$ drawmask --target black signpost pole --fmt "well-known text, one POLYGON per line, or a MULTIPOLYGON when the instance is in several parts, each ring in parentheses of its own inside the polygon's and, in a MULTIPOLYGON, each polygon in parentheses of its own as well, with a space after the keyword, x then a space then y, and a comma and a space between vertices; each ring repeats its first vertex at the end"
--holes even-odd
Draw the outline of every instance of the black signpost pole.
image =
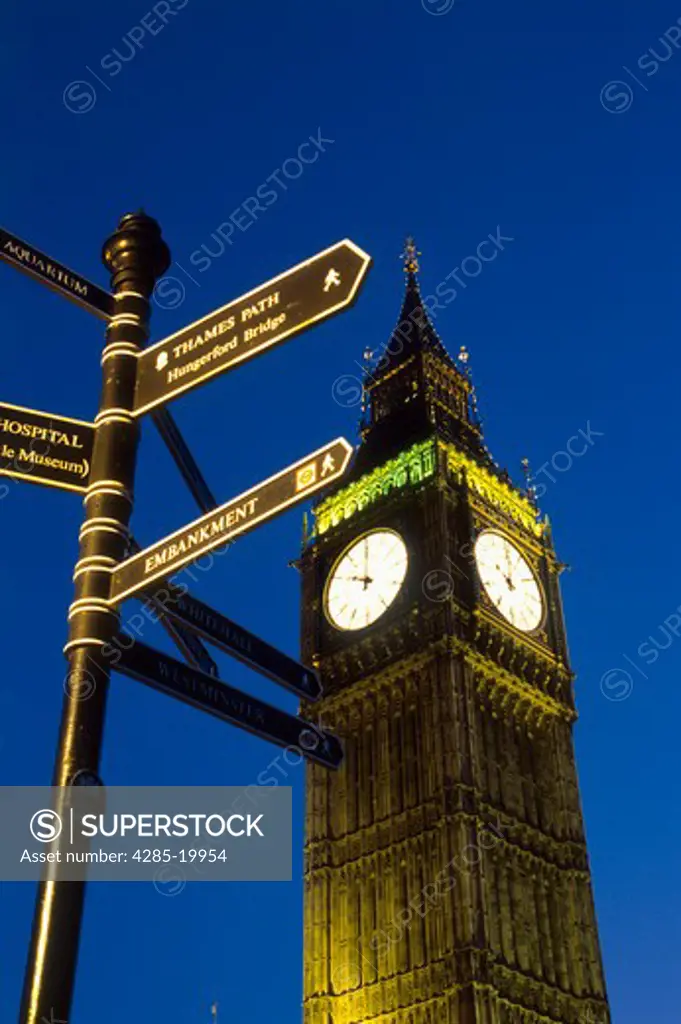
MULTIPOLYGON (((75 597, 69 612, 69 637, 65 649, 69 667, 53 785, 63 787, 98 778, 110 668, 103 650, 118 633, 117 609, 108 602, 112 569, 126 557, 138 438, 138 420, 132 416, 138 353, 148 338, 149 299, 156 281, 169 268, 170 256, 157 223, 141 212, 123 217, 117 230, 105 244, 102 257, 111 274, 116 309, 107 329, 103 357, 103 387, 96 427, 91 473, 84 503, 86 514, 80 533, 79 558, 74 571, 75 597)), ((68 1021, 74 984, 86 883, 60 881, 58 863, 39 885, 20 1016, 21 1024, 68 1021)))

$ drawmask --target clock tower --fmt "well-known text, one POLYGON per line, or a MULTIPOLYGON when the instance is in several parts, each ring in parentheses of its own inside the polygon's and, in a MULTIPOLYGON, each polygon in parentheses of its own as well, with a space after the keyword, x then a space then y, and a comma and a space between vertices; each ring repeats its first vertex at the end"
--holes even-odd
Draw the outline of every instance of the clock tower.
POLYGON ((319 500, 301 557, 303 656, 319 667, 324 688, 322 702, 304 710, 343 738, 346 759, 339 773, 308 766, 305 851, 304 1024, 608 1024, 609 1019, 572 741, 576 715, 558 582, 560 569, 547 521, 537 513, 531 489, 519 489, 494 461, 483 441, 465 349, 456 361, 448 355, 422 303, 417 277, 417 252, 410 241, 405 252, 406 291, 399 321, 381 358, 367 371, 362 439, 349 475, 319 500))

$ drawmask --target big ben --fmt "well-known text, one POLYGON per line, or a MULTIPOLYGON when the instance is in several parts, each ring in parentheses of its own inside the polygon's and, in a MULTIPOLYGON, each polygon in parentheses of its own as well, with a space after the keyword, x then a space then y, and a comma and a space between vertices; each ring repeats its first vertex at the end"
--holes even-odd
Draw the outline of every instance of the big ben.
POLYGON ((518 488, 493 459, 484 442, 466 358, 452 359, 438 336, 419 293, 417 253, 411 241, 405 251, 406 292, 398 323, 377 365, 368 369, 362 439, 349 474, 317 503, 302 555, 302 654, 320 668, 325 694, 315 709, 344 742, 346 758, 338 774, 310 765, 307 780, 304 943, 304 1024, 609 1024, 608 1010, 571 734, 576 714, 558 581, 560 569, 547 520, 538 512, 531 488, 518 488))

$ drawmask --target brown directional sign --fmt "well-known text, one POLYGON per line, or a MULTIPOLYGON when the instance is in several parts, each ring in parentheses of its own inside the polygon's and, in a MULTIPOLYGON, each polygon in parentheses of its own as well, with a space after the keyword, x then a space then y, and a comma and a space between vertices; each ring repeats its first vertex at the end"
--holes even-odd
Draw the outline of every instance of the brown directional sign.
POLYGON ((90 423, 0 402, 0 473, 33 482, 79 492, 86 492, 90 470, 95 429, 90 423))
POLYGON ((328 768, 338 768, 344 756, 339 739, 334 735, 303 719, 298 718, 186 665, 138 641, 131 645, 120 644, 121 657, 115 669, 153 688, 283 747, 295 747, 306 757, 328 768))
POLYGON ((146 350, 139 357, 134 413, 140 415, 281 342, 353 304, 372 258, 347 238, 314 256, 146 350))
POLYGON ((342 476, 350 460, 353 447, 343 438, 339 438, 275 475, 118 565, 113 572, 110 599, 112 605, 149 587, 155 581, 167 578, 205 554, 299 502, 342 476))
POLYGON ((103 319, 109 319, 113 316, 114 302, 112 295, 4 229, 0 228, 0 258, 43 283, 103 319))
POLYGON ((171 599, 163 604, 165 614, 196 633, 222 650, 277 682, 297 695, 311 701, 317 700, 321 694, 321 685, 316 671, 305 666, 199 600, 175 588, 175 594, 171 588, 171 599))

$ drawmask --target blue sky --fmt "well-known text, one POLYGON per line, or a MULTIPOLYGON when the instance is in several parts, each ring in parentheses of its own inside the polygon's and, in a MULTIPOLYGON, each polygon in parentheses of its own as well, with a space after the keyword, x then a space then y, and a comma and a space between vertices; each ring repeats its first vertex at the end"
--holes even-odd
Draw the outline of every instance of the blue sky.
MULTIPOLYGON (((105 286, 100 247, 123 213, 142 206, 159 219, 176 262, 181 302, 153 310, 154 341, 347 235, 371 253, 376 263, 355 309, 172 404, 173 411, 218 497, 223 501, 342 433, 356 440, 357 407, 334 401, 333 381, 353 372, 364 347, 383 345, 397 317, 403 285, 398 257, 405 234, 413 231, 421 251, 423 291, 432 289, 498 230, 513 240, 456 294, 435 322, 450 352, 468 346, 491 450, 517 476, 523 455, 539 470, 560 556, 572 567, 562 581, 579 708, 576 744, 608 984, 617 1024, 678 1021, 676 985, 681 900, 676 882, 680 642, 665 624, 681 605, 679 521, 679 278, 681 274, 678 118, 681 52, 676 50, 678 7, 660 0, 551 5, 537 0, 429 0, 229 5, 203 0, 169 3, 165 24, 141 2, 48 4, 41 0, 0 13, 1 224, 105 286), (194 257, 236 210, 236 230, 208 268, 194 257), (269 181, 277 197, 248 221, 242 203, 269 181), (595 443, 567 466, 566 441, 590 425, 595 443), (319 133, 327 141, 299 175, 294 162, 300 145, 319 133)), ((162 1019, 183 1024, 207 1023, 215 999, 231 1020, 298 1022, 301 991, 301 885, 293 884, 195 884, 171 899, 145 883, 90 886, 74 1020, 162 1019)), ((76 496, 11 481, 0 506, 3 541, 0 596, 4 665, 0 681, 0 782, 44 784, 51 775, 64 672, 61 652, 81 508, 76 496)), ((109 784, 249 784, 276 755, 276 749, 116 676, 112 688, 102 775, 109 784)), ((3 329, 0 399, 89 420, 97 409, 101 323, 2 265, 0 275, 3 329)), ((299 509, 240 541, 200 586, 199 596, 293 654, 297 651, 298 580, 288 563, 300 549, 299 509)), ((151 428, 145 427, 139 463, 135 533, 146 545, 195 517, 193 503, 151 428)), ((0 1017, 16 1017, 34 896, 31 886, 1 885, 0 890, 0 1017)), ((220 661, 226 679, 294 710, 295 699, 229 662, 220 661)), ((302 839, 302 771, 291 768, 296 835, 302 839)))

